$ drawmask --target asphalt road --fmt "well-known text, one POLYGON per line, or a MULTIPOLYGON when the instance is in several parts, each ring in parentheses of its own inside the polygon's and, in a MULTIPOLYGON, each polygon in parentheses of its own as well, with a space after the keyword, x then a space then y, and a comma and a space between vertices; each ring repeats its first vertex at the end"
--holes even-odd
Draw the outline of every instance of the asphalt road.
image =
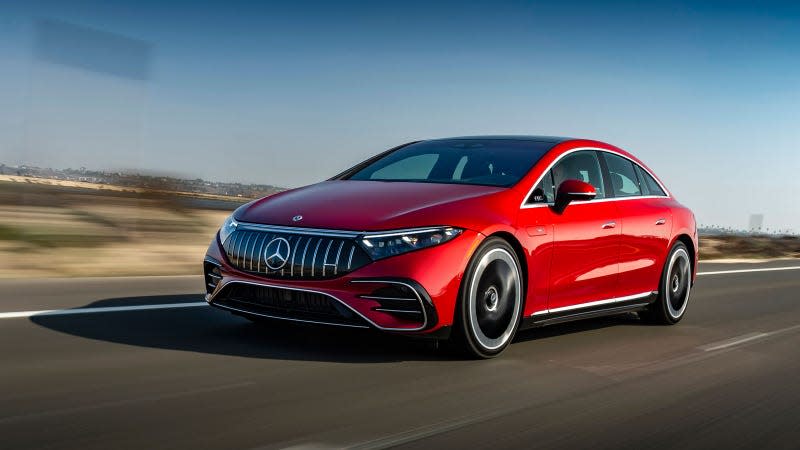
MULTIPOLYGON (((766 448, 800 448, 800 270, 705 274, 698 279, 685 320, 675 327, 646 326, 631 314, 522 332, 501 358, 487 361, 457 360, 427 343, 362 331, 277 325, 266 328, 198 303, 202 280, 196 277, 124 278, 0 282, 0 448, 314 448, 318 447, 405 448, 766 448), (71 308, 112 308, 66 314, 59 310, 71 308), (137 308, 186 302, 185 307, 137 308)), ((701 264, 701 272, 800 266, 800 262, 780 261, 766 264, 701 264)))

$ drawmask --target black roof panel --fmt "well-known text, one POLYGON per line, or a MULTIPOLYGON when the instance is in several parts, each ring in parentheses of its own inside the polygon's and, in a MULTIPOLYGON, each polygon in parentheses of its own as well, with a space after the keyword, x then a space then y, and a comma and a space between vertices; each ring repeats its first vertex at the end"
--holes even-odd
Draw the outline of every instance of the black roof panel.
POLYGON ((546 142, 556 144, 574 139, 576 138, 549 136, 527 135, 483 135, 481 136, 465 136, 444 138, 430 139, 430 141, 445 140, 491 140, 524 140, 542 142, 546 142))

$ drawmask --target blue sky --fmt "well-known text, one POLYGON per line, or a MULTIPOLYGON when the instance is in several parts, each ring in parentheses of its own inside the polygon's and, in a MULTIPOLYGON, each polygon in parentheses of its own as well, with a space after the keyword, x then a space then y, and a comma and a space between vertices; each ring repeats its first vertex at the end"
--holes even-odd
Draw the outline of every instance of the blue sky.
POLYGON ((403 142, 420 138, 483 134, 544 134, 596 138, 627 148, 649 164, 681 201, 694 209, 701 223, 745 227, 749 213, 765 213, 765 226, 800 230, 800 35, 800 5, 787 2, 435 2, 262 2, 34 1, 0 5, 0 127, 0 163, 145 170, 218 180, 267 183, 292 187, 319 181, 374 153, 403 142), (47 20, 114 34, 151 48, 146 79, 51 63, 34 53, 37 23, 47 20))

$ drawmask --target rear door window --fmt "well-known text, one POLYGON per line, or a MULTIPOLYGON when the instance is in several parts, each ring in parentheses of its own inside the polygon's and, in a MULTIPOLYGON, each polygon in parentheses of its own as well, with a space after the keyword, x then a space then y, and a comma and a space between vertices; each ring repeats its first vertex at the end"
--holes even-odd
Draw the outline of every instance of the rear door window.
POLYGON ((649 175, 644 169, 637 165, 635 165, 635 168, 640 181, 641 181, 641 185, 644 195, 657 196, 666 196, 666 193, 664 191, 652 176, 649 175))
POLYGON ((603 157, 607 165, 611 184, 615 197, 624 197, 641 196, 642 194, 635 168, 633 162, 620 156, 603 151, 603 157))

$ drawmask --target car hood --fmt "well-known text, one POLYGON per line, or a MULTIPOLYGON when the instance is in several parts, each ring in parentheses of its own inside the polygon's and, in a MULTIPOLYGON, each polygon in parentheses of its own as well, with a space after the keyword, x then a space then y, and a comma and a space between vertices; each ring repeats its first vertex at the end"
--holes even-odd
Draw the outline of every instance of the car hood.
POLYGON ((238 221, 275 225, 360 231, 383 230, 435 225, 448 225, 468 228, 482 208, 490 208, 494 203, 491 198, 504 192, 507 188, 487 186, 423 183, 334 180, 320 183, 284 192, 252 202, 240 208, 235 215, 238 221), (298 216, 302 216, 301 220, 293 220, 298 216))

